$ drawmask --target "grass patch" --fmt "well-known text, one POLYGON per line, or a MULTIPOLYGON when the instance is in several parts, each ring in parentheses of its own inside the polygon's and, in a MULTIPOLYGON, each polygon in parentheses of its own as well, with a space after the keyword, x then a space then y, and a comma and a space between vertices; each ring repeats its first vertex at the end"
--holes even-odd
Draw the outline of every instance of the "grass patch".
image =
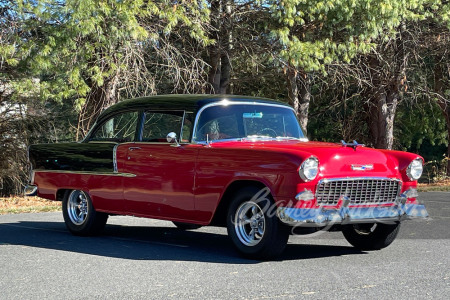
POLYGON ((450 179, 444 179, 446 180, 442 180, 435 183, 431 183, 427 184, 421 183, 418 184, 418 191, 421 192, 441 191, 450 191, 450 179))
POLYGON ((57 201, 52 201, 37 197, 25 197, 13 196, 11 197, 0 197, 0 215, 6 214, 29 213, 43 212, 60 211, 61 209, 61 202, 57 201))

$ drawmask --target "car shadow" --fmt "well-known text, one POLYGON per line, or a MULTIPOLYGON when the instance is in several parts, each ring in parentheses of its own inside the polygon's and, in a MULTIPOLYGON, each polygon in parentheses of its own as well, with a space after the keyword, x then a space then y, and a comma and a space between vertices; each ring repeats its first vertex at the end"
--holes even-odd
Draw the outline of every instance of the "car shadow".
MULTIPOLYGON (((64 223, 58 222, 42 222, 23 221, 12 223, 0 223, 0 245, 18 245, 108 257, 135 260, 158 260, 195 261, 215 263, 240 264, 256 264, 262 261, 245 259, 240 257, 231 244, 226 233, 213 233, 206 230, 185 231, 170 227, 155 227, 107 225, 102 235, 91 237, 84 237, 74 236, 66 230, 64 223)), ((280 261, 297 260, 339 256, 365 253, 348 246, 301 244, 295 244, 289 243, 284 253, 275 260, 280 261)))

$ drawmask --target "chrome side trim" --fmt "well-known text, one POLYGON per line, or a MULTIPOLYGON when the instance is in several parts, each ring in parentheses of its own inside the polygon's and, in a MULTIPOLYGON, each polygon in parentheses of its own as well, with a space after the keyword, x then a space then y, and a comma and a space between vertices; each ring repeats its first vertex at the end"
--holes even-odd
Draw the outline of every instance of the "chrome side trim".
MULTIPOLYGON (((224 106, 235 105, 253 105, 268 106, 282 108, 291 109, 295 114, 295 110, 291 107, 286 105, 267 103, 263 103, 255 101, 251 102, 239 101, 230 101, 225 99, 223 100, 218 102, 214 102, 206 105, 201 108, 197 113, 195 119, 193 130, 192 143, 200 144, 204 144, 206 142, 202 141, 196 141, 196 133, 199 119, 201 114, 205 109, 216 106, 224 106)), ((240 137, 239 139, 236 140, 240 140, 240 137)))
POLYGON ((321 209, 285 208, 281 207, 277 209, 277 215, 282 222, 292 226, 309 227, 319 227, 337 224, 378 223, 385 222, 400 221, 419 218, 423 219, 428 218, 428 213, 424 205, 412 204, 402 204, 389 207, 359 207, 355 208, 343 207, 339 209, 333 209, 329 210, 321 209))
POLYGON ((134 174, 129 173, 109 172, 105 172, 85 171, 76 171, 56 170, 35 170, 36 173, 52 173, 71 174, 86 175, 105 176, 113 176, 132 177, 136 177, 136 175, 134 174))
POLYGON ((118 173, 117 158, 117 149, 120 144, 116 144, 113 149, 113 171, 114 173, 118 173))
POLYGON ((34 184, 35 175, 35 171, 33 170, 31 171, 30 182, 32 184, 34 184))
POLYGON ((186 115, 186 111, 183 111, 182 122, 180 130, 180 131, 179 139, 180 143, 183 137, 183 129, 185 121, 186 115))

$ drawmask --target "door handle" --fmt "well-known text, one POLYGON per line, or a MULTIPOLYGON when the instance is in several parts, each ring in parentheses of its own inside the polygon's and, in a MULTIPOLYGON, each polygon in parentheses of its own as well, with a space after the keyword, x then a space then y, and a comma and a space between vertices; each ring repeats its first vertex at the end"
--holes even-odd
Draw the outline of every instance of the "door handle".
POLYGON ((131 151, 136 150, 142 149, 139 147, 129 147, 128 149, 131 151))

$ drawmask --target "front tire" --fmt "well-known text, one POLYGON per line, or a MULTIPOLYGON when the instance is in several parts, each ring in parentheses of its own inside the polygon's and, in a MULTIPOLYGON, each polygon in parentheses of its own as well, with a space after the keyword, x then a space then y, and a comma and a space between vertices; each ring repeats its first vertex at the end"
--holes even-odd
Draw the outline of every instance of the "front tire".
POLYGON ((62 208, 65 225, 70 232, 75 235, 86 236, 99 234, 104 228, 108 218, 108 215, 104 213, 98 212, 93 208, 92 202, 88 194, 80 190, 66 191, 66 193, 62 202, 62 208))
POLYGON ((361 224, 347 225, 342 229, 343 234, 347 241, 355 247, 361 250, 378 250, 384 248, 388 246, 394 241, 398 234, 400 227, 400 222, 393 224, 374 223, 370 224, 361 224))
POLYGON ((228 211, 227 218, 227 228, 228 234, 237 250, 246 258, 267 260, 283 253, 289 237, 289 228, 280 222, 275 212, 276 208, 267 188, 261 189, 254 187, 246 187, 238 191, 233 198, 228 211))

